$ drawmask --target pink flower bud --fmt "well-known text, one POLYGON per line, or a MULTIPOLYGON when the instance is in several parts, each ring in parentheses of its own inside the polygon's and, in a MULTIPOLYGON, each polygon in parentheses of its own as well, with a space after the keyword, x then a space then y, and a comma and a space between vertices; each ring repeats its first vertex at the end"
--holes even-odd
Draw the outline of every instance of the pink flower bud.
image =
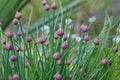
POLYGON ((67 34, 64 34, 63 37, 63 38, 65 42, 68 38, 67 34))
POLYGON ((50 9, 50 7, 47 3, 45 6, 44 4, 44 9, 47 11, 51 10, 50 9))
POLYGON ((97 38, 95 39, 93 40, 95 41, 93 41, 95 45, 99 45, 99 39, 97 38))
POLYGON ((11 48, 13 48, 11 43, 7 43, 5 46, 5 49, 9 51, 13 49, 11 48))
POLYGON ((41 44, 45 43, 46 39, 44 36, 41 36, 39 39, 39 40, 41 44))
POLYGON ((47 4, 47 0, 42 0, 42 4, 45 5, 47 4))
POLYGON ((58 52, 54 53, 53 57, 55 60, 59 60, 61 58, 62 54, 58 52))
POLYGON ((15 65, 13 64, 11 67, 12 71, 13 70, 15 69, 15 65))
POLYGON ((54 33, 54 38, 57 39, 59 38, 59 35, 56 33, 54 33))
POLYGON ((19 78, 18 74, 14 74, 13 76, 13 80, 19 80, 19 78))
POLYGON ((2 41, 3 44, 6 44, 6 39, 3 38, 2 41))
POLYGON ((16 46, 15 49, 18 53, 20 49, 16 46))
POLYGON ((66 66, 67 64, 69 66, 71 63, 70 59, 69 61, 68 59, 66 62, 66 66))
POLYGON ((20 19, 22 16, 20 12, 16 12, 15 17, 16 19, 20 19))
POLYGON ((62 49, 67 49, 68 46, 66 42, 64 42, 61 46, 62 49))
POLYGON ((107 65, 107 59, 102 59, 101 64, 103 65, 107 65))
POLYGON ((63 62, 59 59, 58 61, 57 59, 57 65, 59 65, 59 67, 62 63, 63 62))
POLYGON ((55 79, 56 80, 62 80, 62 76, 58 73, 56 73, 54 77, 55 79))
POLYGON ((6 35, 8 38, 12 38, 13 37, 13 33, 11 31, 7 31, 6 34, 6 35))
POLYGON ((53 2, 51 6, 52 9, 56 9, 57 7, 57 6, 55 2, 53 2))
POLYGON ((60 36, 64 35, 64 30, 61 28, 59 28, 56 32, 56 34, 60 36))
POLYGON ((12 77, 13 76, 8 76, 8 80, 13 80, 12 77))
POLYGON ((23 34, 22 33, 21 31, 18 31, 17 34, 19 37, 23 34))
POLYGON ((15 26, 16 25, 18 24, 18 19, 14 18, 12 22, 15 26))
POLYGON ((86 42, 89 41, 89 37, 90 36, 86 35, 85 34, 84 39, 86 42))
POLYGON ((11 55, 10 58, 10 60, 14 62, 15 60, 16 62, 17 57, 15 55, 11 55))
POLYGON ((88 30, 88 29, 87 25, 82 24, 81 26, 81 30, 84 32, 87 32, 88 30))
POLYGON ((32 41, 32 37, 30 36, 27 37, 27 42, 31 42, 32 41))

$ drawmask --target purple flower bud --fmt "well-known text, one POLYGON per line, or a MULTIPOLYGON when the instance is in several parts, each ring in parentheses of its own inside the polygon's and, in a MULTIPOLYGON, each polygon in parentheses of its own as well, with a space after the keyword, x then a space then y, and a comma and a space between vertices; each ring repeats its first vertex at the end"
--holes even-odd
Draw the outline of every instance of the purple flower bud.
POLYGON ((11 43, 7 43, 5 46, 5 49, 9 51, 13 49, 11 48, 13 48, 11 43))
POLYGON ((90 36, 86 35, 85 34, 84 39, 86 42, 89 41, 89 37, 90 36))
POLYGON ((53 57, 55 60, 59 60, 61 58, 62 54, 58 52, 54 53, 53 57))
POLYGON ((47 4, 47 0, 42 0, 42 4, 45 5, 47 4))
POLYGON ((54 33, 54 38, 57 39, 58 39, 59 35, 56 33, 54 33))
POLYGON ((58 73, 57 72, 54 76, 55 80, 62 80, 62 76, 58 73))
POLYGON ((6 44, 6 39, 3 38, 2 41, 3 44, 6 44))
POLYGON ((93 41, 95 45, 99 45, 99 39, 97 38, 95 39, 93 40, 95 41, 93 41))
POLYGON ((19 78, 18 74, 14 74, 13 76, 13 80, 19 80, 19 78))
POLYGON ((87 32, 88 30, 88 29, 87 25, 82 24, 81 26, 81 30, 84 32, 87 32))
POLYGON ((22 16, 20 12, 16 12, 15 17, 16 19, 20 19, 22 16))
POLYGON ((50 7, 47 3, 45 6, 44 4, 44 9, 47 11, 51 10, 50 9, 50 7))
POLYGON ((56 9, 57 7, 57 6, 55 2, 53 2, 51 6, 52 9, 56 9))
POLYGON ((18 53, 20 49, 16 46, 15 49, 18 53))
POLYGON ((13 80, 12 76, 8 76, 8 80, 13 80))
POLYGON ((103 65, 107 65, 107 59, 102 59, 101 64, 103 65))
POLYGON ((63 38, 65 42, 68 38, 67 34, 64 34, 63 37, 63 38))
POLYGON ((23 34, 22 33, 21 31, 18 31, 17 34, 19 37, 23 34))
POLYGON ((69 66, 71 63, 70 59, 69 61, 68 59, 66 62, 66 66, 67 64, 69 66))
POLYGON ((10 58, 10 60, 14 62, 15 60, 16 62, 17 57, 15 55, 11 55, 10 58))
POLYGON ((13 64, 11 67, 12 71, 13 70, 15 69, 15 65, 13 64))
POLYGON ((61 28, 60 28, 56 31, 56 35, 57 34, 60 36, 64 35, 64 30, 61 28))
POLYGON ((67 49, 68 46, 66 42, 64 42, 61 46, 62 49, 67 49))
POLYGON ((12 38, 13 37, 13 33, 11 31, 7 31, 6 34, 6 35, 8 38, 12 38))
POLYGON ((59 67, 62 63, 63 62, 59 59, 58 61, 57 59, 57 65, 59 65, 59 67))
POLYGON ((30 36, 27 37, 27 42, 31 42, 32 41, 32 37, 30 36))
POLYGON ((44 36, 41 36, 39 39, 39 40, 41 44, 45 43, 46 39, 44 36))
POLYGON ((12 22, 15 26, 16 25, 18 24, 18 19, 14 18, 12 22))

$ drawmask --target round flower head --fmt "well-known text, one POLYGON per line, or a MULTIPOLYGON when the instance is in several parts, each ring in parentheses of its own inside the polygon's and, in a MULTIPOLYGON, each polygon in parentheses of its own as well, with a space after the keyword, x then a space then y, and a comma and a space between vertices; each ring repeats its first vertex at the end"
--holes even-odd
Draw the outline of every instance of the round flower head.
POLYGON ((45 5, 47 4, 47 0, 42 0, 42 4, 45 5))
POLYGON ((5 45, 5 49, 9 51, 12 50, 12 44, 10 43, 8 43, 5 45))
POLYGON ((64 42, 61 46, 62 49, 67 49, 68 46, 66 42, 64 42))
POLYGON ((53 9, 56 9, 57 7, 56 3, 54 1, 51 5, 52 10, 53 9))
POLYGON ((20 12, 16 12, 15 17, 16 19, 20 19, 22 16, 20 12))
POLYGON ((19 80, 19 78, 18 74, 14 74, 13 76, 13 80, 19 80))
POLYGON ((103 65, 107 65, 107 59, 102 59, 101 64, 103 65))
POLYGON ((58 73, 57 72, 54 76, 55 79, 53 80, 62 80, 62 76, 58 73))
POLYGON ((59 28, 56 32, 56 34, 60 36, 64 35, 64 30, 61 28, 59 28))
POLYGON ((19 47, 16 46, 15 49, 18 53, 20 49, 19 48, 19 47))
POLYGON ((6 35, 8 38, 12 38, 13 37, 13 33, 11 31, 7 31, 6 34, 6 35))
POLYGON ((50 7, 47 3, 45 6, 44 4, 44 9, 47 11, 51 10, 50 9, 50 7))
POLYGON ((67 34, 64 34, 63 37, 63 38, 65 42, 68 38, 67 34))
POLYGON ((86 35, 85 34, 84 39, 86 42, 89 41, 89 37, 90 36, 86 35))
POLYGON ((14 62, 15 60, 16 62, 17 57, 15 55, 11 55, 10 58, 10 60, 14 62))
POLYGON ((11 67, 12 71, 13 70, 15 69, 15 65, 13 64, 11 67))
POLYGON ((23 34, 22 33, 21 31, 18 31, 17 34, 19 37, 23 34))
POLYGON ((41 36, 39 39, 40 43, 42 44, 46 42, 46 40, 45 36, 41 36))
POLYGON ((6 44, 6 39, 3 38, 2 41, 3 44, 6 44))
POLYGON ((54 53, 53 57, 55 60, 59 60, 61 58, 62 54, 58 52, 54 53))
POLYGON ((93 40, 95 41, 93 41, 95 45, 99 45, 99 39, 97 38, 95 39, 93 40))
POLYGON ((12 22, 15 26, 16 25, 18 24, 18 19, 14 18, 12 22))
POLYGON ((27 42, 31 42, 32 41, 32 37, 30 36, 27 37, 27 42))
POLYGON ((54 38, 57 39, 59 38, 59 35, 56 33, 54 33, 54 38))
POLYGON ((82 24, 81 26, 81 30, 84 32, 87 32, 88 30, 88 29, 87 25, 82 24))
POLYGON ((70 59, 69 61, 68 59, 66 62, 66 66, 67 64, 69 66, 71 63, 70 59))
POLYGON ((13 76, 8 76, 8 80, 13 80, 12 77, 13 76))
POLYGON ((63 62, 59 59, 58 61, 57 59, 57 65, 59 65, 59 67, 62 63, 63 62))

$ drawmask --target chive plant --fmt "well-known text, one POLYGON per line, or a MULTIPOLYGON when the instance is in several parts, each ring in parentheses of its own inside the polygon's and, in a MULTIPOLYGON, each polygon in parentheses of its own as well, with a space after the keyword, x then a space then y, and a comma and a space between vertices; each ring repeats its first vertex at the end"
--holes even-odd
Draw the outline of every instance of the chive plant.
MULTIPOLYGON (((104 23, 105 23, 102 30, 100 34, 93 39, 91 39, 88 31, 90 31, 90 27, 84 24, 82 24, 80 28, 81 28, 80 39, 79 41, 72 40, 73 28, 72 26, 71 29, 66 30, 69 25, 64 24, 66 23, 62 23, 62 25, 57 28, 55 24, 57 24, 53 18, 53 23, 50 28, 50 31, 48 35, 40 34, 40 37, 37 37, 36 34, 30 36, 29 34, 25 33, 24 32, 22 25, 20 22, 20 19, 22 16, 20 12, 17 12, 14 19, 13 20, 13 24, 17 26, 18 27, 17 31, 13 32, 11 31, 7 31, 6 33, 0 29, 1 38, 0 49, 0 80, 119 80, 119 65, 118 67, 119 56, 115 53, 119 52, 117 46, 119 45, 115 43, 111 43, 109 47, 105 46, 110 43, 108 43, 110 31, 117 26, 117 25, 113 23, 111 18, 106 19, 104 23)), ((57 6, 57 5, 54 1, 50 7, 46 0, 43 0, 43 5, 46 12, 47 14, 52 8, 53 16, 54 16, 57 6)))

